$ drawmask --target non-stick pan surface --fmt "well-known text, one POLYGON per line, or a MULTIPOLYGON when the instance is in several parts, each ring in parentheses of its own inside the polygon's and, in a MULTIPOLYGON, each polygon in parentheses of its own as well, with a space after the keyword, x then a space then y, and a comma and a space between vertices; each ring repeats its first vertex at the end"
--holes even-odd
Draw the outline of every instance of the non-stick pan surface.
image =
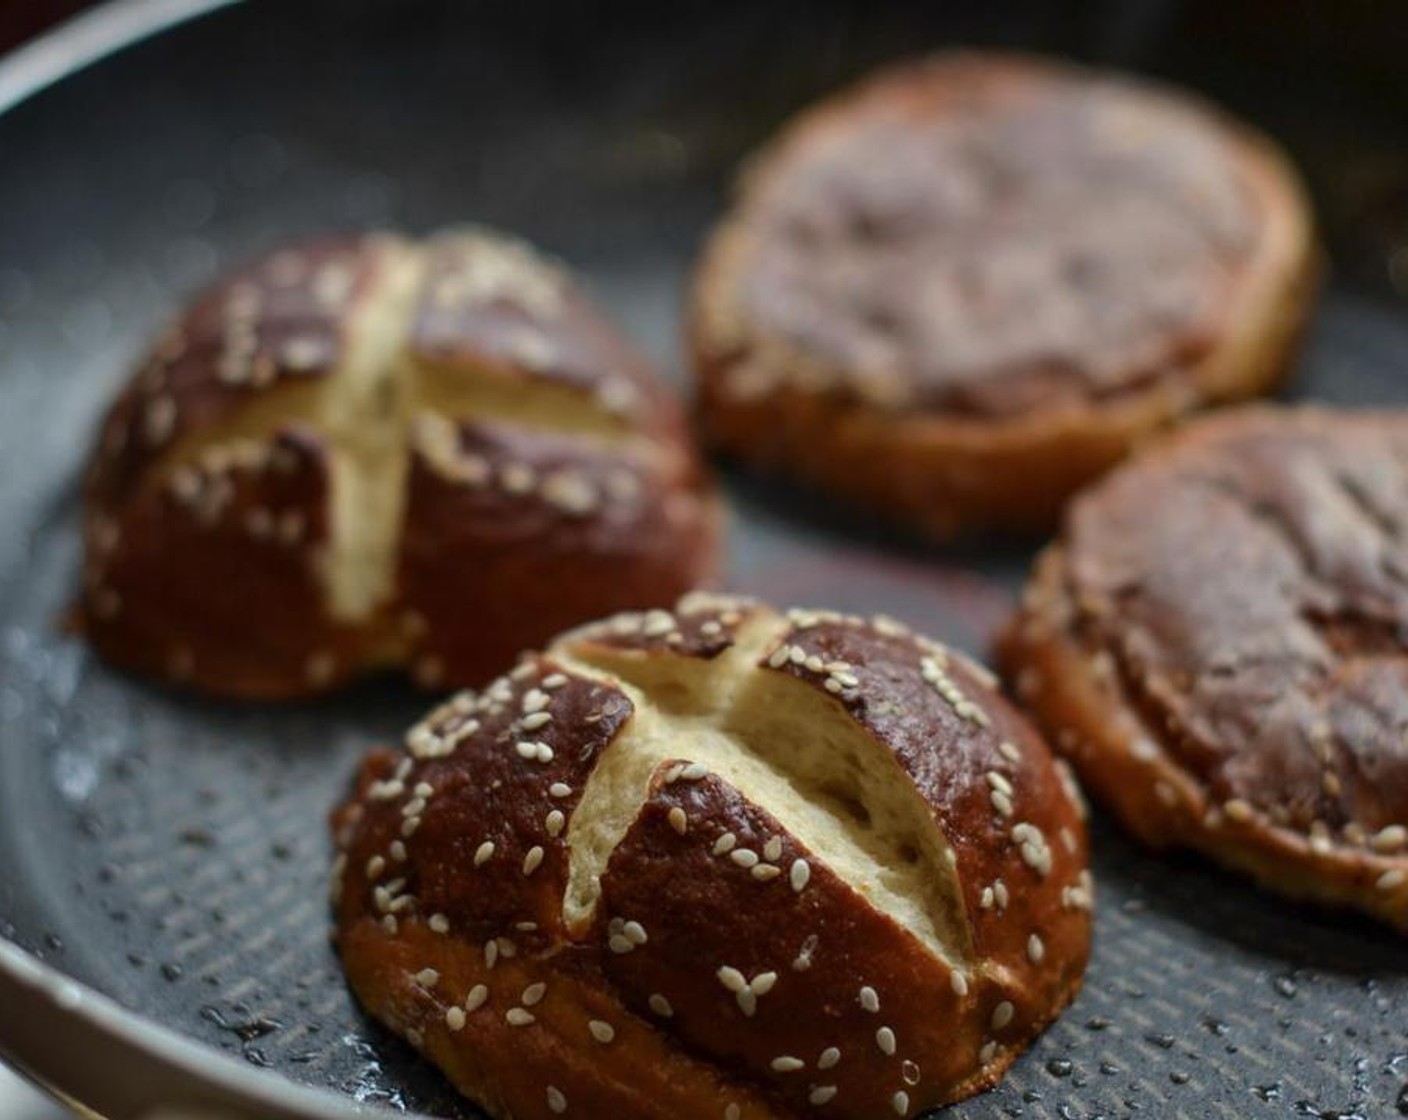
MULTIPOLYGON (((389 679, 324 703, 272 708, 203 702, 113 673, 57 627, 78 568, 77 479, 97 414, 147 332, 218 268, 285 235, 387 224, 417 231, 467 219, 517 230, 577 264, 600 297, 672 370, 678 366, 677 312, 690 259, 738 160, 790 110, 879 60, 964 38, 1087 52, 1099 45, 1204 87, 1295 141, 1311 162, 1339 150, 1346 119, 1371 148, 1385 112, 1284 73, 1254 73, 1186 46, 1160 23, 1073 30, 1068 6, 708 4, 613 21, 588 4, 422 4, 240 5, 168 33, 75 76, 0 119, 0 936, 129 1009, 135 1038, 153 1021, 243 1060, 249 1078, 283 1079, 362 1101, 444 1116, 471 1115, 431 1070, 354 1008, 327 942, 325 816, 363 750, 412 721, 427 700, 389 679)), ((1321 915, 1265 896, 1194 859, 1147 856, 1096 817, 1099 924, 1084 994, 994 1092, 951 1110, 954 1117, 1385 1117, 1408 1109, 1408 945, 1359 917, 1321 915)), ((732 583, 786 602, 891 612, 980 653, 1030 555, 1020 549, 939 551, 883 535, 795 492, 733 479, 732 583)), ((1390 299, 1331 284, 1295 391, 1352 404, 1408 402, 1408 318, 1390 299)))

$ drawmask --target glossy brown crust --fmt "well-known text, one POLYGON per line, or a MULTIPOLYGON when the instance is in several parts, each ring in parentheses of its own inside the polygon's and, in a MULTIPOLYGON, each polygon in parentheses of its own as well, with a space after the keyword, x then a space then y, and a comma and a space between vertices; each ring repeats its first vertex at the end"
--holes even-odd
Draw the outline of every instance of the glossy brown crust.
POLYGON ((462 428, 460 447, 502 480, 506 469, 528 470, 537 481, 525 495, 445 476, 413 448, 406 522, 399 564, 400 600, 412 618, 452 619, 466 612, 467 589, 473 589, 474 617, 459 625, 428 626, 412 638, 418 675, 428 684, 485 680, 516 653, 580 622, 585 614, 672 602, 683 588, 708 578, 720 530, 721 512, 693 461, 682 456, 665 459, 587 449, 571 437, 487 424, 469 424, 462 428), (552 500, 559 490, 570 498, 580 492, 606 496, 590 509, 552 500))
POLYGON ((1408 523, 1408 420, 1402 414, 1250 409, 1203 421, 1152 449, 1072 504, 1062 539, 1040 559, 1022 609, 1002 641, 1003 661, 1025 703, 1081 772, 1084 783, 1139 837, 1155 847, 1192 846, 1286 894, 1362 909, 1408 931, 1408 761, 1402 730, 1408 723, 1408 666, 1403 639, 1408 618, 1408 549, 1401 529, 1408 523))
POLYGON ((579 620, 612 610, 666 603, 712 575, 720 513, 674 403, 647 363, 576 290, 563 269, 500 235, 473 231, 439 235, 422 248, 385 236, 318 242, 275 251, 218 281, 168 332, 110 410, 90 467, 85 497, 86 557, 81 626, 94 647, 119 666, 228 696, 283 698, 323 692, 375 666, 406 663, 426 686, 480 681, 509 658, 579 620), (348 372, 378 345, 386 423, 406 426, 397 436, 406 477, 388 558, 387 590, 371 607, 349 615, 332 604, 327 566, 335 560, 337 461, 348 461, 344 397, 368 389, 348 372), (483 445, 486 463, 457 453, 483 445))
POLYGON ((958 54, 893 68, 805 113, 749 166, 736 207, 711 238, 696 275, 688 332, 708 441, 731 454, 821 485, 849 501, 942 537, 974 529, 1026 532, 1050 526, 1066 497, 1152 432, 1205 405, 1267 393, 1285 376, 1305 318, 1315 272, 1309 212, 1296 175, 1270 142, 1194 100, 1140 83, 1016 56, 958 54), (1019 177, 1022 202, 999 204, 1002 173, 1019 177), (926 144, 945 154, 925 164, 926 144))
POLYGON ((674 611, 625 616, 571 633, 478 696, 461 695, 409 735, 406 755, 381 752, 368 761, 353 798, 333 815, 339 853, 334 884, 337 942, 353 989, 371 1013, 426 1052, 462 1091, 496 1116, 609 1115, 654 1118, 909 1116, 987 1087, 1077 992, 1089 945, 1091 892, 1084 825, 1071 788, 1038 735, 985 683, 985 672, 892 622, 808 611, 785 618, 751 601, 692 595, 674 611), (602 757, 627 749, 641 704, 671 703, 647 682, 652 670, 687 661, 724 673, 722 654, 747 649, 736 712, 776 694, 842 717, 876 744, 885 781, 911 787, 926 803, 941 840, 951 848, 962 934, 950 960, 879 909, 721 772, 690 764, 691 734, 680 728, 677 756, 658 763, 600 877, 600 898, 588 921, 563 920, 574 812, 602 757))

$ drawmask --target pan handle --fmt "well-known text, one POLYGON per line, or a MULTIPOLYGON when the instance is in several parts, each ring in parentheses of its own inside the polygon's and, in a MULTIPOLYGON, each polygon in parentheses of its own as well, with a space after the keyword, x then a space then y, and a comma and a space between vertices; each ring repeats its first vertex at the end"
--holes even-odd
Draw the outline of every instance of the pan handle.
POLYGON ((298 1086, 248 1066, 135 1015, 109 999, 65 976, 0 938, 0 1057, 78 1115, 95 1120, 347 1120, 351 1117, 386 1115, 383 1111, 298 1086))

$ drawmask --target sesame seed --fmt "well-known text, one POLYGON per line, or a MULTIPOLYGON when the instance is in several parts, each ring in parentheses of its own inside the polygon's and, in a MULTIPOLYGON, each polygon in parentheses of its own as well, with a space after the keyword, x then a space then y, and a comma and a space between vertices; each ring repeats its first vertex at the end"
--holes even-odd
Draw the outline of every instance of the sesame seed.
POLYGON ((910 1060, 906 1060, 902 1063, 901 1070, 901 1075, 906 1084, 913 1086, 919 1082, 920 1078, 920 1070, 917 1064, 910 1060))
POLYGON ((1402 825, 1394 824, 1386 827, 1375 833, 1371 841, 1371 845, 1377 852, 1391 852, 1403 847, 1408 843, 1408 828, 1402 825))
POLYGON ((707 776, 709 772, 707 767, 696 761, 685 766, 679 774, 680 779, 686 781, 697 781, 707 776))
POLYGON ((989 1041, 983 1045, 979 1052, 980 1062, 985 1065, 991 1062, 997 1053, 998 1045, 997 1041, 989 1041))
POLYGON ((594 1039, 601 1044, 608 1044, 614 1040, 615 1030, 609 1023, 594 1018, 588 1022, 589 1030, 594 1039))
POLYGON ((546 1098, 549 1109, 554 1113, 559 1114, 565 1113, 567 1106, 567 1101, 563 1093, 554 1086, 548 1086, 546 1092, 546 1098))
POLYGON ((1009 741, 1001 741, 998 747, 999 753, 1006 759, 1014 764, 1019 762, 1021 758, 1020 752, 1016 746, 1009 741))
POLYGON ((809 1103, 816 1106, 827 1104, 837 1095, 837 1087, 833 1085, 824 1085, 813 1088, 809 1095, 809 1103))
POLYGON ((779 668, 789 660, 790 652, 789 647, 785 644, 777 647, 767 659, 767 664, 774 668, 779 668))
POLYGON ((755 976, 748 986, 758 996, 764 995, 771 991, 777 980, 777 973, 770 971, 766 971, 755 976))
POLYGON ((476 850, 473 861, 475 867, 480 867, 490 859, 495 854, 496 846, 493 841, 486 840, 480 844, 476 850))
POLYGON ((534 1006, 542 1000, 545 994, 547 986, 545 982, 536 982, 526 987, 521 994, 520 1001, 523 1006, 528 1007, 534 1006))
POLYGON ((1002 1001, 995 1006, 991 1018, 991 1026, 993 1030, 1000 1030, 1010 1024, 1015 1014, 1014 1005, 1009 1001, 1002 1001))
POLYGON ((425 968, 415 974, 414 978, 417 984, 427 989, 432 988, 438 983, 439 977, 438 971, 432 968, 425 968))
POLYGON ((881 1052, 887 1056, 893 1056, 897 1048, 896 1038, 892 1029, 887 1026, 878 1029, 875 1036, 876 1043, 881 1052))
POLYGON ((536 474, 533 469, 525 464, 515 463, 510 463, 503 468, 500 476, 503 489, 508 493, 514 495, 521 495, 526 494, 532 490, 536 484, 536 474))
POLYGON ((524 694, 522 702, 522 709, 525 714, 529 714, 543 710, 548 705, 548 696, 541 689, 533 688, 524 694))
POLYGON ((860 1004, 865 1011, 872 1013, 878 1012, 880 1008, 879 996, 871 986, 862 986, 859 991, 859 1000, 860 1004))
POLYGON ((438 934, 445 934, 449 932, 450 924, 447 917, 444 914, 438 913, 430 916, 428 920, 428 926, 431 931, 438 934))
POLYGON ((1377 889, 1385 892, 1394 890, 1403 885, 1408 879, 1408 873, 1401 869, 1396 868, 1385 871, 1377 880, 1376 885, 1377 889))
POLYGON ((487 1002, 489 992, 487 986, 481 983, 472 987, 465 1000, 465 1010, 472 1013, 477 1010, 487 1002))
POLYGON ((648 612, 641 627, 641 633, 648 638, 655 638, 660 637, 674 630, 676 625, 674 617, 669 612, 661 610, 653 610, 648 612))
POLYGON ((770 861, 776 861, 781 857, 783 846, 783 842, 781 836, 773 836, 766 843, 763 850, 763 854, 764 858, 770 861))
POLYGON ((524 730, 532 731, 542 728, 552 720, 551 713, 544 711, 538 711, 525 716, 521 719, 520 724, 524 730))
POLYGON ((734 833, 730 832, 725 832, 718 838, 713 846, 713 854, 717 856, 726 854, 732 851, 736 843, 736 837, 734 833))
POLYGON ((632 920, 624 923, 621 932, 636 946, 647 944, 648 940, 647 932, 640 922, 632 920))
POLYGON ((770 1063, 772 1069, 778 1072, 794 1072, 806 1068, 806 1063, 798 1058, 788 1055, 783 1055, 775 1058, 770 1063))
POLYGON ((968 994, 969 987, 965 975, 954 970, 950 975, 951 986, 955 994, 961 998, 968 994))
POLYGON ((998 789, 992 789, 990 793, 990 800, 994 810, 1004 817, 1009 817, 1013 815, 1014 809, 1010 796, 998 789))
POLYGON ((573 472, 561 471, 549 475, 542 484, 541 491, 544 500, 565 513, 574 516, 582 516, 597 507, 599 498, 596 490, 586 479, 573 472))
POLYGON ((177 417, 177 408, 175 400, 168 396, 159 396, 149 402, 144 415, 144 433, 148 442, 154 445, 165 442, 173 433, 177 417))
POLYGON ((761 881, 768 881, 782 874, 781 868, 771 864, 761 863, 754 866, 750 869, 750 873, 754 879, 761 881))
POLYGON ((985 776, 988 783, 993 790, 1003 793, 1010 797, 1014 791, 1010 781, 1003 775, 996 771, 988 771, 985 776))
POLYGON ((744 868, 751 868, 758 864, 759 860, 757 853, 747 848, 736 848, 729 852, 729 858, 737 865, 744 868))
POLYGON ((740 1009, 746 1017, 754 1017, 757 1007, 757 997, 750 987, 736 994, 736 1001, 740 1009))
POLYGON ((1043 959, 1045 955, 1045 948, 1044 943, 1038 934, 1034 933, 1030 935, 1027 944, 1027 955, 1033 964, 1039 964, 1043 959))
POLYGON ((568 683, 568 677, 564 674, 559 672, 555 672, 543 678, 540 684, 541 688, 548 691, 553 691, 562 687, 568 683))
POLYGON ((817 1070, 826 1070, 834 1067, 839 1063, 841 1056, 841 1051, 835 1046, 829 1047, 822 1051, 816 1063, 817 1070))
POLYGON ((1005 910, 1009 903, 1009 891, 1004 881, 998 878, 993 885, 993 889, 996 901, 999 909, 1005 910))
POLYGON ((392 859, 398 862, 405 862, 407 858, 407 851, 404 841, 397 839, 391 842, 388 849, 392 859))
POLYGON ((903 1091, 897 1091, 891 1099, 893 1111, 898 1115, 903 1116, 907 1115, 909 1108, 909 1098, 907 1093, 903 1091))
POLYGON ((549 792, 550 796, 560 799, 570 796, 572 792, 572 788, 565 783, 559 781, 551 784, 549 788, 549 792))
POLYGON ((655 993, 650 996, 648 1001, 650 1009, 656 1014, 662 1017, 669 1018, 673 1016, 673 1009, 667 998, 663 995, 659 993, 655 993))
POLYGON ((516 1027, 530 1025, 536 1021, 535 1015, 521 1007, 513 1007, 506 1012, 505 1019, 508 1024, 516 1027))
POLYGON ((622 933, 614 933, 609 936, 608 941, 608 947, 614 953, 623 955, 632 952, 636 945, 622 933))
POLYGON ((395 935, 398 931, 398 921, 394 914, 386 914, 382 919, 381 923, 383 928, 388 934, 395 935))
POLYGON ((522 869, 524 875, 529 876, 536 870, 543 860, 544 851, 541 846, 535 845, 529 850, 524 859, 522 869))
POLYGON ((498 959, 500 950, 497 940, 491 939, 484 944, 483 951, 486 967, 492 970, 498 959))
POLYGON ((685 810, 678 806, 670 808, 668 815, 668 819, 669 823, 676 833, 680 835, 685 835, 688 828, 688 819, 685 810))
POLYGON ((368 861, 366 867, 366 877, 369 879, 376 879, 380 877, 385 868, 385 859, 379 855, 374 855, 368 861))
POLYGON ((804 859, 793 860, 790 870, 790 881, 793 891, 799 893, 806 887, 810 879, 811 871, 809 863, 804 859))
POLYGON ((1137 737, 1129 742, 1129 753, 1137 760, 1143 762, 1151 762, 1158 758, 1159 749, 1154 742, 1144 737, 1137 737))
POLYGON ((730 966, 721 966, 715 974, 723 986, 731 992, 736 993, 746 989, 748 985, 746 978, 739 970, 730 966))
POLYGON ((1223 811, 1228 818, 1236 822, 1245 823, 1251 820, 1253 816, 1252 806, 1246 801, 1242 799, 1230 799, 1223 804, 1223 811))
POLYGON ((463 1029, 467 1021, 466 1013, 461 1007, 451 1006, 445 1012, 444 1018, 447 1028, 454 1033, 463 1029))
POLYGON ((549 812, 545 819, 545 829, 550 837, 556 837, 560 835, 565 825, 565 817, 561 810, 554 809, 549 812))

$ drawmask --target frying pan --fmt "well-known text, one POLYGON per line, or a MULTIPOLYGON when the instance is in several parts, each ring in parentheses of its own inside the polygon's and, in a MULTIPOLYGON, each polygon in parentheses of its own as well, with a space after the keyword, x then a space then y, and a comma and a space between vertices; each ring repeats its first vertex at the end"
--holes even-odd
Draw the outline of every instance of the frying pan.
MULTIPOLYGON (((449 1117, 474 1115, 416 1055, 361 1016, 345 990, 327 938, 325 817, 359 755, 412 721, 427 701, 393 678, 314 704, 261 708, 201 701, 111 672, 56 625, 78 572, 77 479, 98 412, 145 337, 195 284, 282 236, 391 225, 417 232, 468 218, 514 229, 575 263, 600 299, 672 370, 677 366, 677 311, 690 260, 740 158, 793 109, 882 60, 957 41, 1030 46, 1156 71, 1204 89, 1287 139, 1313 176, 1338 269, 1324 300, 1294 392, 1347 403, 1407 403, 1408 314, 1388 283, 1386 235, 1407 230, 1404 100, 1297 61, 1236 53, 1256 36, 1209 34, 1205 16, 1174 5, 785 3, 675 3, 667 11, 605 15, 599 5, 393 2, 224 5, 217 0, 123 0, 0 64, 0 294, 0 1026, 3 1055, 71 1104, 114 1119, 334 1117, 381 1108, 449 1117)), ((1381 1117, 1408 1110, 1408 947, 1366 920, 1308 910, 1262 894, 1194 859, 1139 852, 1096 815, 1097 939, 1083 995, 994 1091, 945 1114, 970 1117, 1381 1117)), ((938 550, 834 512, 825 501, 778 485, 729 476, 734 512, 730 582, 779 600, 893 613, 981 654, 1031 554, 1017 547, 938 550)))

